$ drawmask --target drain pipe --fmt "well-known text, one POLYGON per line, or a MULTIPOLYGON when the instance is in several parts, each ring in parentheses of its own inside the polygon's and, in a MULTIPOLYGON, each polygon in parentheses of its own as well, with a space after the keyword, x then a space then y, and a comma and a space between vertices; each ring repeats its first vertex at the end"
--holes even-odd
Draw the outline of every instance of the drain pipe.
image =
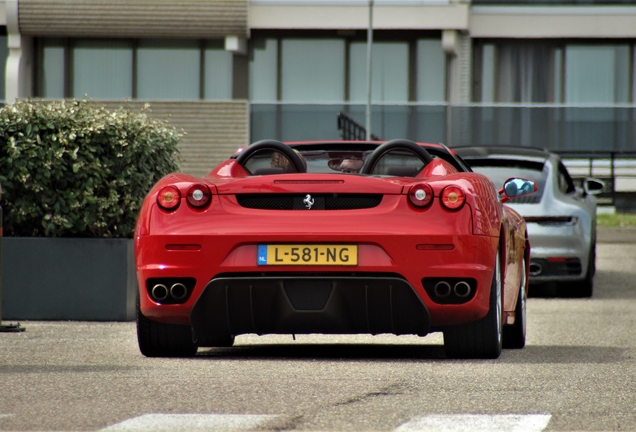
MULTIPOLYGON (((2 266, 2 246, 3 234, 2 230, 3 226, 3 216, 2 207, 0 204, 0 332, 21 332, 25 330, 25 328, 21 327, 19 323, 15 324, 2 324, 2 266)), ((2 189, 0 184, 0 200, 2 196, 2 189)))

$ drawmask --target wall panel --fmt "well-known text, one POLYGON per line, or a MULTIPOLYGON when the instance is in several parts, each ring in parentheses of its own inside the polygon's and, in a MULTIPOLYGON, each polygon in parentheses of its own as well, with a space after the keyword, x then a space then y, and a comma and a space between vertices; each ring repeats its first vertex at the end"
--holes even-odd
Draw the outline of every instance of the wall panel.
POLYGON ((19 0, 19 18, 20 32, 26 35, 80 37, 146 37, 169 38, 217 38, 229 35, 246 36, 248 32, 248 0, 207 0, 203 1, 155 0, 134 1, 112 0, 19 0))
MULTIPOLYGON (((150 116, 161 119, 167 119, 170 125, 185 131, 185 135, 181 139, 180 143, 181 171, 193 175, 204 175, 208 173, 219 163, 227 159, 239 148, 247 145, 249 137, 249 106, 247 101, 170 101, 168 102, 150 102, 150 116)), ((97 101, 96 103, 103 105, 112 110, 124 105, 129 107, 135 112, 139 112, 147 102, 142 101, 108 102, 97 101)))

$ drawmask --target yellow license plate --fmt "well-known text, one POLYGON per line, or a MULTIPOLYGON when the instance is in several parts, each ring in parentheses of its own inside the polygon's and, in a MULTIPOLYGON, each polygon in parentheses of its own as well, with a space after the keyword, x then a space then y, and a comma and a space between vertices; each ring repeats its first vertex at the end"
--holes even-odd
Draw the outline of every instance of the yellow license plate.
POLYGON ((342 245, 306 244, 264 245, 262 244, 258 246, 258 256, 257 261, 258 265, 330 265, 353 266, 357 265, 358 257, 358 245, 342 245))

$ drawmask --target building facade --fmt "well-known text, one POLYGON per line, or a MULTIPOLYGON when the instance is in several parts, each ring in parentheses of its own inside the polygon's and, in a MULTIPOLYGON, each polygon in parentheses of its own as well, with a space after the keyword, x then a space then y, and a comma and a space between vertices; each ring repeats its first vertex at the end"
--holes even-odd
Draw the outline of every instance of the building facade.
MULTIPOLYGON (((0 40, 0 58, 6 58, 2 99, 11 104, 16 98, 89 98, 112 107, 127 104, 138 108, 149 102, 154 116, 170 115, 171 123, 187 131, 182 143, 183 171, 200 174, 248 142, 266 138, 285 140, 339 139, 336 114, 344 111, 364 125, 366 96, 366 44, 369 15, 369 0, 1 0, 0 19, 5 31, 0 40)), ((375 0, 373 5, 372 96, 372 132, 384 139, 400 138, 457 145, 476 144, 505 144, 544 147, 557 150, 636 150, 636 0, 476 0, 472 2, 443 0, 375 0)))

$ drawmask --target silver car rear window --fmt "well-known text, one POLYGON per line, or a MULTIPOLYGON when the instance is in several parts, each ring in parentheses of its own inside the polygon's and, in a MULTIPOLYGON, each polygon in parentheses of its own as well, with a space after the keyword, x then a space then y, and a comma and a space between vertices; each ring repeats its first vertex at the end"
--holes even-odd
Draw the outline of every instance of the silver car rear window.
POLYGON ((471 166, 475 173, 476 172, 484 175, 491 179, 497 188, 501 188, 505 181, 513 177, 523 178, 532 180, 537 183, 538 189, 536 193, 522 197, 512 199, 510 203, 536 203, 540 202, 548 175, 548 170, 544 162, 519 160, 501 159, 469 159, 465 161, 471 166))

